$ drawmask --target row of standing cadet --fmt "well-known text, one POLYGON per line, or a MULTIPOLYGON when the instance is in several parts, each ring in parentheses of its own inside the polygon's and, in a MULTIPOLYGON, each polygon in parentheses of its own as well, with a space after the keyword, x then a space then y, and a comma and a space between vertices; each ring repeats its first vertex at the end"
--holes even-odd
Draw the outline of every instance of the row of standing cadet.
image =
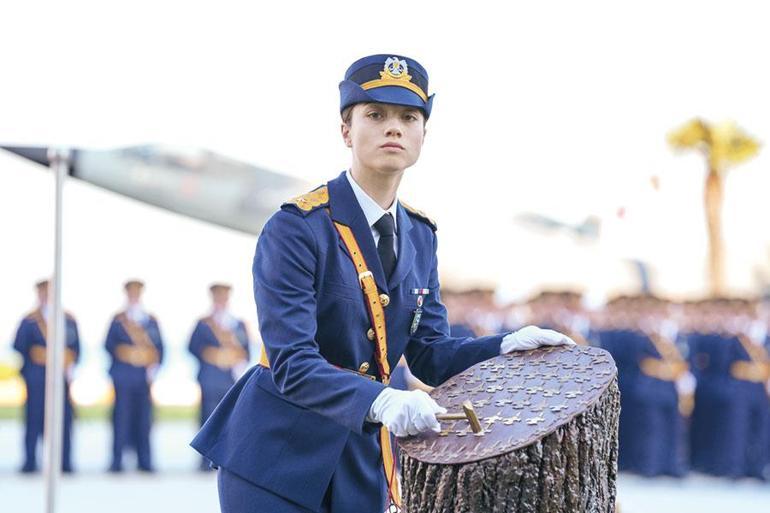
POLYGON ((610 352, 616 361, 621 399, 619 469, 647 476, 685 476, 690 470, 733 478, 750 477, 767 480, 770 476, 770 367, 767 305, 757 301, 725 298, 676 303, 649 296, 616 297, 599 310, 584 309, 581 295, 573 293, 544 293, 523 304, 502 308, 495 306, 491 293, 473 291, 466 294, 444 294, 456 333, 471 331, 480 334, 532 324, 557 329, 580 343, 598 346, 610 352))
POLYGON ((619 368, 622 403, 626 405, 626 411, 621 413, 621 467, 646 475, 683 475, 690 469, 718 476, 768 479, 770 472, 770 361, 768 355, 768 323, 756 302, 722 299, 675 305, 652 298, 620 298, 605 311, 605 318, 596 320, 596 340, 614 356, 619 368))
MULTIPOLYGON (((152 424, 152 403, 150 388, 159 367, 163 361, 164 346, 158 320, 143 309, 140 299, 145 285, 137 279, 125 282, 126 308, 113 317, 106 337, 105 347, 111 358, 109 373, 114 386, 115 400, 112 412, 112 458, 108 471, 118 473, 124 471, 123 456, 127 450, 135 450, 138 470, 146 472, 154 472, 150 435, 152 424)), ((199 362, 198 382, 201 388, 201 425, 247 365, 250 357, 250 338, 244 322, 232 316, 227 309, 231 286, 223 284, 213 284, 210 288, 213 306, 211 314, 199 320, 190 338, 189 350, 199 362)), ((27 399, 24 408, 25 416, 23 473, 39 472, 39 444, 43 435, 48 304, 48 280, 36 284, 38 307, 23 318, 17 330, 13 346, 23 357, 21 375, 26 385, 27 399)), ((71 371, 79 359, 80 347, 77 323, 73 315, 66 313, 65 385, 65 400, 62 454, 62 472, 74 472, 71 441, 74 412, 69 390, 71 371)), ((207 461, 201 461, 200 468, 206 471, 209 467, 207 461)))
MULTIPOLYGON (((563 331, 579 343, 602 346, 612 354, 618 366, 621 394, 620 469, 648 476, 663 475, 683 476, 690 469, 721 476, 766 478, 770 461, 770 401, 768 397, 769 360, 767 354, 767 318, 760 303, 741 300, 713 300, 675 304, 651 297, 620 297, 598 310, 586 311, 579 295, 572 293, 544 293, 524 304, 499 308, 489 291, 443 292, 454 334, 481 334, 515 329, 528 323, 563 331)), ((163 344, 157 320, 141 308, 142 283, 133 279, 126 283, 127 308, 112 320, 105 345, 112 359, 110 371, 116 394, 112 417, 113 441, 111 472, 123 471, 122 454, 128 448, 136 451, 139 470, 153 471, 149 438, 152 421, 150 385, 163 358, 163 344)), ((188 347, 200 364, 197 377, 201 387, 201 424, 207 418, 249 361, 250 340, 244 324, 227 311, 230 287, 217 283, 211 287, 213 305, 212 314, 198 321, 188 347)), ((28 391, 25 412, 25 473, 37 471, 37 445, 43 431, 46 310, 48 283, 37 284, 40 307, 23 319, 13 345, 24 357, 22 372, 28 391)), ((67 391, 62 469, 72 472, 71 443, 73 408, 67 391)), ((67 315, 67 366, 76 364, 80 351, 75 318, 67 315)), ((401 364, 394 372, 394 387, 422 387, 401 364)), ((209 468, 203 460, 200 469, 209 468)))

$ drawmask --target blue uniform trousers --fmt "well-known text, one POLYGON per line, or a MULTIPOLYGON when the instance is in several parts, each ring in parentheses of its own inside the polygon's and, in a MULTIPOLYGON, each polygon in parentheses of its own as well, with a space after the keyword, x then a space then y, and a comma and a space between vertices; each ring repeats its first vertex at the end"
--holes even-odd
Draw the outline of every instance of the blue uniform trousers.
POLYGON ((770 463, 770 403, 763 383, 757 383, 735 379, 731 374, 731 366, 738 361, 748 359, 737 338, 731 336, 712 334, 696 334, 691 337, 690 343, 698 379, 692 425, 692 468, 717 476, 766 478, 766 468, 770 463))
POLYGON ((639 375, 634 390, 628 391, 626 405, 631 425, 627 427, 626 433, 632 432, 631 438, 625 440, 628 458, 624 469, 650 477, 661 475, 681 477, 687 472, 687 446, 684 420, 679 411, 677 393, 674 384, 639 375))
POLYGON ((713 474, 734 477, 746 477, 765 478, 765 467, 768 463, 768 400, 763 383, 734 382, 731 388, 731 393, 722 404, 722 414, 713 416, 711 420, 714 432, 712 451, 716 457, 708 471, 713 474))
MULTIPOLYGON (((43 437, 44 432, 45 394, 45 383, 43 375, 39 378, 30 378, 25 380, 27 392, 27 400, 25 404, 25 424, 24 447, 25 458, 22 471, 27 472, 33 472, 39 470, 37 456, 38 441, 43 437)), ((73 416, 73 410, 69 395, 68 385, 65 386, 64 419, 62 453, 62 470, 69 473, 73 470, 71 458, 71 443, 73 416)))
POLYGON ((152 405, 149 385, 146 381, 130 382, 116 381, 114 382, 115 394, 115 401, 112 418, 113 424, 113 452, 111 470, 116 471, 122 470, 122 459, 123 451, 127 446, 136 448, 138 467, 142 470, 153 470, 152 465, 150 443, 150 431, 152 419, 152 405))

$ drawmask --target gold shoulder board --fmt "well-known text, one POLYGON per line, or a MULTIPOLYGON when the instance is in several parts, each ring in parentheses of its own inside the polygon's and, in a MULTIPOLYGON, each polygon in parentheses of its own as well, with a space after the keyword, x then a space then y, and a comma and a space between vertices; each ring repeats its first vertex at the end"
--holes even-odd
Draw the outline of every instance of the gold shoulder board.
POLYGON ((401 204, 409 213, 423 221, 431 227, 435 232, 437 229, 437 225, 435 221, 423 212, 410 206, 402 201, 401 200, 401 204))
POLYGON ((284 205, 293 205, 304 212, 309 212, 321 206, 327 205, 329 202, 328 188, 325 184, 317 189, 293 198, 287 201, 284 205))

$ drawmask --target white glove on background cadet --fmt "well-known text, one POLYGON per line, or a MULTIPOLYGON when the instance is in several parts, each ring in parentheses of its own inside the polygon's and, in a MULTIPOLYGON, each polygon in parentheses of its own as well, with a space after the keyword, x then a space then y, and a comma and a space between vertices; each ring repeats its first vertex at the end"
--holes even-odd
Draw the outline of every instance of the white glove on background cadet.
POLYGON ((435 415, 439 413, 446 413, 446 409, 440 406, 425 392, 421 390, 404 391, 386 387, 377 397, 370 407, 368 418, 374 422, 380 422, 395 436, 402 437, 430 430, 437 432, 441 431, 440 425, 435 415))
POLYGON ((678 378, 675 383, 676 390, 679 395, 689 395, 694 394, 697 385, 697 381, 693 374, 688 371, 678 378))
POLYGON ((513 351, 529 350, 542 346, 575 345, 575 342, 569 337, 556 331, 548 329, 542 329, 533 325, 529 325, 505 336, 502 341, 500 350, 500 354, 506 354, 513 351))

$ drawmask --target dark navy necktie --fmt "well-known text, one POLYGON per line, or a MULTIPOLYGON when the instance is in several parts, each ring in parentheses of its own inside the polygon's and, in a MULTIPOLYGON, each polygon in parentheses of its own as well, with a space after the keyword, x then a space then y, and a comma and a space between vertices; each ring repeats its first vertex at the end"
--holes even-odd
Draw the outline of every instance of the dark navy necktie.
POLYGON ((392 273, 396 263, 396 256, 394 248, 395 223, 391 214, 387 213, 380 218, 374 225, 380 236, 377 247, 378 252, 386 278, 387 280, 392 273))

